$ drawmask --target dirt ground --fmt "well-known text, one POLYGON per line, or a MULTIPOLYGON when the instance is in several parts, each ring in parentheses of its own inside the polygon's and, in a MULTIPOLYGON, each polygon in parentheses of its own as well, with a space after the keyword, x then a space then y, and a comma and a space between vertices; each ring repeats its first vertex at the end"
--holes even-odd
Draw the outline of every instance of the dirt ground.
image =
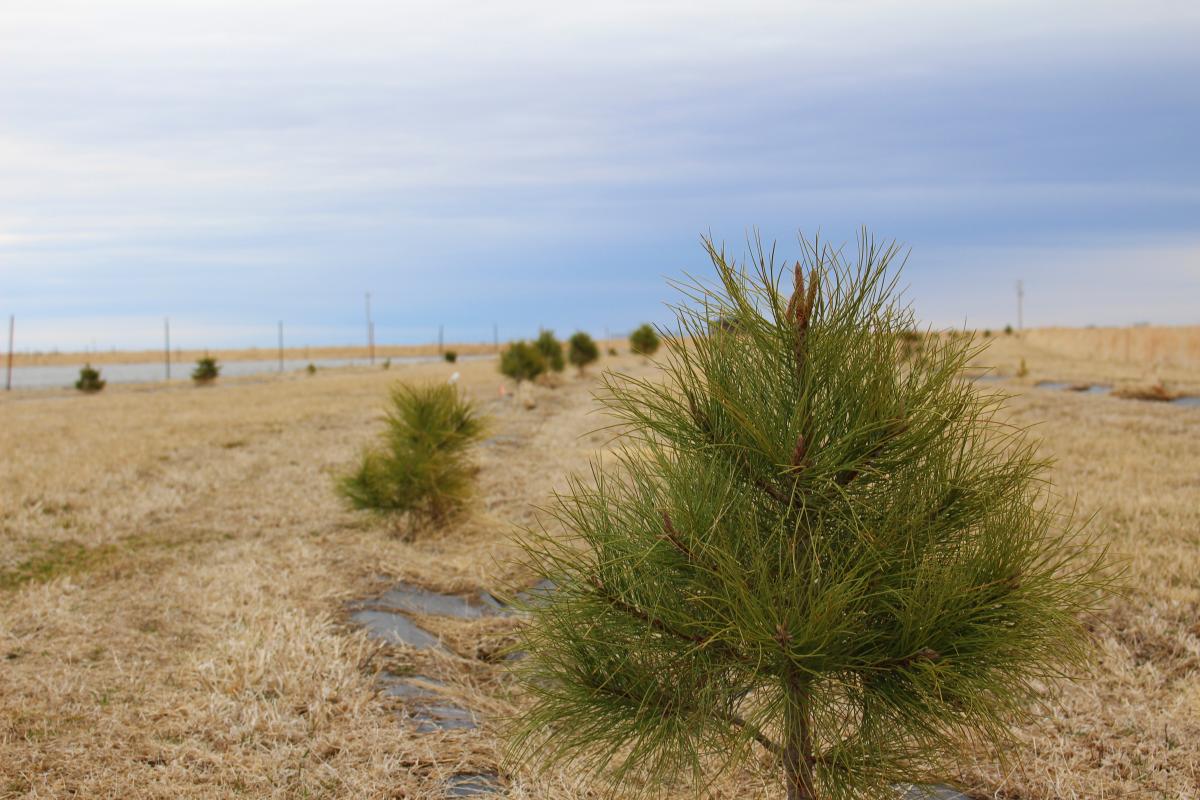
MULTIPOLYGON (((594 797, 568 773, 539 775, 505 764, 501 724, 519 705, 499 655, 515 623, 505 618, 420 620, 447 642, 448 654, 378 645, 349 623, 345 604, 403 580, 438 591, 477 591, 523 580, 508 564, 513 526, 531 522, 534 507, 608 442, 591 396, 596 380, 568 375, 557 389, 537 388, 538 408, 528 411, 504 396, 491 360, 223 381, 210 388, 113 385, 95 397, 60 391, 11 393, 0 403, 0 798, 415 798, 444 796, 444 777, 459 771, 498 771, 509 798, 594 797), (346 510, 332 491, 332 479, 376 433, 387 388, 394 380, 444 380, 453 372, 492 421, 489 440, 478 451, 479 491, 470 513, 447 530, 402 539, 386 522, 346 510), (381 695, 375 675, 415 672, 445 681, 444 695, 482 714, 481 728, 416 734, 402 701, 381 695)), ((1019 393, 1009 404, 1014 421, 1033 424, 1056 463, 1054 482, 1085 511, 1128 566, 1127 588, 1104 616, 1094 676, 1069 687, 1036 725, 1019 732, 1023 746, 1003 769, 981 753, 947 779, 981 798, 1200 797, 1200 409, 1030 388, 1038 376, 1077 379, 1088 365, 1028 353, 1031 377, 992 384, 1019 393)), ((707 789, 713 797, 782 797, 771 776, 750 770, 707 789)), ((653 368, 640 359, 621 356, 601 364, 641 374, 653 368)), ((996 360, 1020 357, 1019 341, 999 345, 996 360)), ((688 786, 676 798, 700 795, 688 786)))

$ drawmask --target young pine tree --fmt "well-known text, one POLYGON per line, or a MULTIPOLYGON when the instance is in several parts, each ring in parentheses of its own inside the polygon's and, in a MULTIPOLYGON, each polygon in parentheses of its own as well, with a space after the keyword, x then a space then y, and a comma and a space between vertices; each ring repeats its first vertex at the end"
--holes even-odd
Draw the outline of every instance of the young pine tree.
POLYGON ((970 741, 1002 745, 1012 722, 1028 715, 1043 682, 1081 667, 1090 644, 1082 618, 1100 602, 1106 582, 1101 554, 1050 496, 1042 462, 1022 431, 997 418, 1001 398, 979 394, 961 372, 977 349, 969 337, 931 337, 922 350, 901 359, 913 315, 896 300, 895 245, 880 248, 864 233, 856 263, 846 264, 836 251, 805 242, 805 267, 786 277, 759 248, 753 269, 740 268, 705 241, 719 281, 712 287, 688 285, 660 377, 607 377, 605 405, 629 431, 613 466, 573 482, 552 510, 568 534, 528 531, 524 543, 529 565, 558 588, 533 605, 519 645, 530 654, 518 668, 534 702, 517 731, 517 755, 573 762, 620 779, 634 772, 662 782, 688 774, 697 782, 765 752, 790 800, 894 797, 896 782, 933 782, 970 741))
POLYGON ((86 393, 95 393, 103 390, 106 385, 106 381, 102 379, 100 371, 90 366, 90 364, 86 364, 81 368, 79 378, 75 384, 75 388, 80 391, 86 393))
POLYGON ((593 339, 585 332, 580 331, 572 335, 568 341, 568 360, 578 368, 580 375, 584 374, 586 366, 598 360, 599 356, 599 348, 593 339))
POLYGON ((198 385, 203 385, 210 384, 216 380, 220 372, 220 366, 215 358, 207 356, 197 359, 196 366, 192 372, 191 376, 194 382, 198 385))
POLYGON ((656 353, 660 345, 660 338, 654 327, 647 323, 634 330, 630 337, 631 352, 648 357, 656 353))
POLYGON ((547 368, 555 372, 562 372, 565 367, 562 343, 556 338, 551 330, 542 330, 534 344, 544 357, 547 368))
POLYGON ((524 340, 520 340, 510 344, 501 355, 499 363, 499 368, 502 374, 513 379, 519 383, 533 380, 543 373, 547 367, 545 358, 538 347, 524 340))
POLYGON ((484 424, 471 403, 452 385, 409 386, 402 384, 393 389, 382 442, 376 447, 366 450, 354 470, 337 482, 338 491, 353 508, 373 511, 384 515, 411 514, 414 519, 441 523, 461 507, 471 492, 475 471, 469 461, 469 449, 483 436, 484 424))

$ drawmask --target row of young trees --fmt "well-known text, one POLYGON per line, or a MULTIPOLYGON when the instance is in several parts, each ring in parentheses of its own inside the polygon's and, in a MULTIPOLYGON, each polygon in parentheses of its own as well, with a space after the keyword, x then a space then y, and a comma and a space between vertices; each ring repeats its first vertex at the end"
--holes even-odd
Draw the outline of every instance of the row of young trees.
MULTIPOLYGON (((554 499, 551 524, 521 534, 527 570, 555 588, 528 605, 518 647, 528 655, 515 668, 533 702, 513 731, 517 755, 544 766, 568 761, 618 782, 635 774, 665 788, 688 776, 701 786, 722 770, 755 764, 775 769, 789 800, 894 797, 896 783, 935 781, 974 741, 1002 750, 1012 743, 1012 722, 1029 718, 1058 678, 1079 673, 1091 652, 1087 623, 1112 586, 1104 552, 1049 489, 1045 464, 1024 430, 997 416, 1002 397, 980 394, 962 374, 980 348, 970 337, 938 337, 915 343, 913 313, 897 301, 896 245, 880 246, 863 234, 857 261, 846 263, 840 251, 805 242, 805 262, 781 270, 760 247, 751 265, 738 265, 706 240, 717 282, 688 287, 660 374, 646 378, 606 374, 602 402, 626 432, 616 454, 554 499)), ((355 507, 414 513, 440 522, 463 503, 470 481, 469 447, 486 427, 454 385, 396 390, 384 440, 339 487, 355 507)), ((563 360, 563 346, 545 331, 538 340, 510 345, 500 361, 504 373, 523 381, 563 360)), ((635 352, 653 353, 658 336, 634 344, 635 352)))
MULTIPOLYGON (((88 394, 98 392, 104 389, 107 383, 101 376, 101 372, 88 363, 80 369, 79 379, 75 382, 75 389, 88 394)), ((198 385, 206 385, 215 381, 220 374, 220 366, 215 358, 205 357, 198 359, 196 365, 191 374, 193 381, 198 385)))
MULTIPOLYGON (((564 371, 566 361, 577 367, 581 376, 585 371, 586 367, 600 359, 600 348, 590 335, 581 331, 572 335, 565 344, 566 355, 564 360, 564 344, 554 336, 553 331, 543 330, 533 342, 522 340, 511 343, 501 355, 500 370, 503 374, 519 382, 533 380, 543 373, 564 371)), ((659 349, 660 337, 652 326, 644 323, 630 335, 631 352, 650 357, 659 349)), ((615 350, 610 350, 610 355, 616 355, 615 350)))

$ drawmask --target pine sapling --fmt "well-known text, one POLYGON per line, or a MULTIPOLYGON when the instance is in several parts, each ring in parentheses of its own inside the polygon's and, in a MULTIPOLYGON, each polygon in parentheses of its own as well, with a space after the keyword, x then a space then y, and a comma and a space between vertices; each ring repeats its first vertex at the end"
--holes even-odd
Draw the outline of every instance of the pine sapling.
POLYGON ((648 357, 653 356, 657 351, 660 345, 660 338, 654 327, 647 323, 634 330, 630 337, 631 352, 648 357))
POLYGON ((534 344, 542 355, 548 369, 554 372, 563 372, 565 365, 562 343, 556 338, 551 330, 542 330, 534 344))
POLYGON ((103 390, 106 385, 106 381, 102 379, 100 371, 92 367, 89 362, 80 371, 79 379, 75 382, 75 388, 80 391, 86 393, 95 393, 103 390))
POLYGON ((586 366, 598 360, 599 356, 599 348, 590 335, 581 331, 572 335, 568 341, 568 360, 577 367, 580 375, 584 374, 586 366))
POLYGON ((557 587, 531 604, 519 647, 529 654, 516 668, 533 700, 514 739, 518 757, 577 764, 615 780, 641 774, 651 786, 689 776, 701 783, 734 766, 770 764, 790 800, 895 797, 897 782, 935 782, 972 741, 1001 748, 1011 743, 1010 724, 1026 718, 1047 684, 1082 667, 1090 650, 1085 618, 1102 602, 1109 579, 1103 553, 1048 489, 1046 469, 1025 432, 998 417, 1003 398, 981 394, 962 374, 980 348, 971 337, 931 337, 907 359, 899 355, 915 320, 896 292, 896 245, 880 247, 864 233, 856 262, 846 263, 838 251, 804 241, 804 260, 789 275, 758 247, 751 267, 737 266, 706 239, 717 282, 681 285, 684 297, 660 376, 606 376, 603 402, 626 432, 613 464, 595 466, 589 479, 575 478, 551 510, 565 534, 544 527, 524 533, 527 566, 557 587))
POLYGON ((499 366, 501 373, 520 383, 533 380, 546 371, 547 365, 541 350, 536 346, 524 340, 520 340, 510 344, 501 355, 499 366))
POLYGON ((205 356, 197 360, 196 366, 192 372, 191 376, 194 382, 198 385, 205 385, 210 384, 216 380, 220 372, 220 366, 215 358, 209 356, 205 356))
POLYGON ((384 515, 410 515, 416 521, 444 522, 462 507, 472 490, 475 470, 470 461, 470 449, 483 435, 485 424, 470 401, 461 394, 456 386, 445 384, 414 386, 402 384, 393 389, 383 437, 381 443, 365 451, 354 469, 338 481, 337 490, 353 508, 372 511, 384 515))

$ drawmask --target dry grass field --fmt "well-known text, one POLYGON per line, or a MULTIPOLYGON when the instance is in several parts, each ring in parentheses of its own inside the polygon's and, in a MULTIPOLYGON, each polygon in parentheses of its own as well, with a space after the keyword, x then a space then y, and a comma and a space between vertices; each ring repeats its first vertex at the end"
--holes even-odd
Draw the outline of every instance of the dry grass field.
MULTIPOLYGON (((0 401, 0 798, 431 798, 443 796, 442 780, 455 771, 499 770, 508 798, 594 798, 569 774, 537 775, 505 765, 502 720, 520 706, 498 655, 511 636, 513 619, 421 619, 447 643, 448 653, 381 646, 349 623, 344 605, 402 580, 439 591, 492 589, 523 578, 509 567, 512 526, 530 522, 536 505, 607 443, 590 396, 596 378, 566 377, 558 389, 539 388, 533 411, 499 396, 494 362, 320 371, 319 375, 219 382, 215 387, 112 386, 96 397, 61 391, 11 393, 0 401), (492 421, 491 438, 478 451, 480 490, 470 513, 447 530, 401 538, 382 521, 345 510, 332 492, 332 478, 376 432, 387 387, 395 380, 444 379, 453 371, 492 421), (443 694, 482 714, 482 728, 417 734, 400 701, 379 692, 374 676, 412 671, 444 681, 443 694)), ((1008 375, 1023 356, 1031 376, 992 384, 1015 393, 1008 411, 1019 424, 1035 423, 1062 492, 1096 515, 1094 524, 1127 565, 1126 587, 1098 624, 1096 671, 1046 708, 1001 768, 988 753, 965 754, 962 769, 945 777, 979 799, 1200 797, 1200 409, 1028 388, 1034 378, 1143 381, 1132 364, 1086 362, 1013 337, 998 337, 986 362, 1008 375)), ((731 775, 706 791, 720 798, 778 798, 782 793, 769 772, 731 775)), ((1200 368, 1175 366, 1168 380, 1200 389, 1200 368)), ((601 363, 640 374, 654 368, 624 356, 601 363)), ((702 796, 696 787, 680 787, 675 798, 702 796)))
POLYGON ((1027 383, 1032 384, 1035 380, 1087 381, 1134 387, 1163 383, 1171 390, 1200 395, 1200 326, 1167 328, 1159 327, 1122 328, 1044 328, 1028 330, 1019 335, 992 335, 988 354, 979 362, 995 368, 998 375, 1016 377, 1022 357, 1029 372, 1027 383))

